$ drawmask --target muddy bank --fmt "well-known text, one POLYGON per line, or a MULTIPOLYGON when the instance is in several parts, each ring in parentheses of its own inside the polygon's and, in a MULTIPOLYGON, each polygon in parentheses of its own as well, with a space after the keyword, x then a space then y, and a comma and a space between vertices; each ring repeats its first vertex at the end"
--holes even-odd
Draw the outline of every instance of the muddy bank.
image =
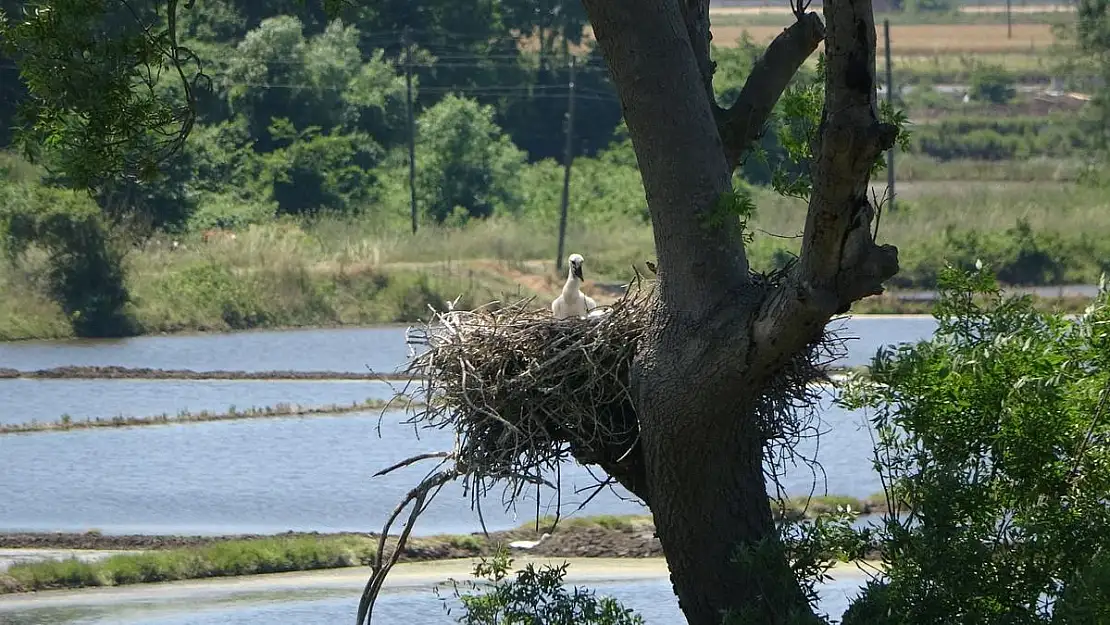
POLYGON ((405 381, 412 379, 409 375, 401 373, 320 371, 248 371, 226 370, 198 371, 183 369, 136 368, 117 366, 63 366, 53 368, 25 371, 9 368, 0 368, 0 379, 26 378, 31 379, 133 379, 156 380, 269 380, 292 381, 332 380, 405 381))
MULTIPOLYGON (((526 552, 531 555, 559 557, 647 557, 662 556, 662 551, 651 523, 647 522, 637 528, 609 529, 598 526, 557 528, 551 536, 526 552)), ((275 538, 270 535, 182 536, 107 535, 92 533, 0 533, 0 549, 17 549, 24 548, 128 551, 139 550, 161 550, 205 546, 228 541, 275 538)), ((492 553, 495 544, 521 540, 538 540, 537 532, 530 528, 490 533, 488 540, 482 533, 409 539, 402 561, 425 561, 472 557, 492 553)), ((317 537, 323 540, 347 536, 377 540, 377 535, 370 533, 300 533, 290 532, 276 536, 294 538, 317 537)))
MULTIPOLYGON (((401 559, 410 562, 444 560, 492 554, 498 545, 520 540, 539 541, 537 545, 526 550, 512 549, 514 553, 543 557, 636 558, 662 557, 663 553, 650 517, 598 517, 575 519, 561 523, 553 529, 542 524, 538 532, 533 524, 510 530, 491 532, 488 538, 480 532, 464 535, 447 535, 410 538, 401 559), (544 532, 551 533, 547 539, 540 539, 544 532)), ((140 550, 162 550, 201 547, 223 542, 275 538, 315 538, 323 541, 350 537, 377 541, 378 535, 371 533, 318 533, 291 532, 275 535, 246 534, 215 536, 188 536, 106 535, 90 531, 86 533, 0 533, 0 549, 32 548, 135 551, 140 550)), ((387 544, 395 544, 395 538, 391 537, 387 544)))

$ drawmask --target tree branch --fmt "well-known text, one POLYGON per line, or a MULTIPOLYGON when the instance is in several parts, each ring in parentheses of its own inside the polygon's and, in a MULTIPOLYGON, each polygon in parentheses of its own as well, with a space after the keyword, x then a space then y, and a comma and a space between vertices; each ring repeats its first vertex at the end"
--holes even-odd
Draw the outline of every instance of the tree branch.
POLYGON ((711 102, 715 101, 712 79, 715 65, 710 58, 710 52, 712 36, 710 29, 709 8, 709 0, 681 0, 682 13, 687 32, 703 83, 704 88, 711 102))
POLYGON ((871 0, 839 0, 823 4, 827 27, 825 97, 820 133, 813 147, 813 184, 799 261, 789 279, 763 305, 755 324, 756 352, 762 364, 772 366, 813 339, 835 313, 846 310, 852 302, 883 291, 882 283, 898 272, 897 248, 889 245, 876 246, 870 228, 875 211, 867 199, 871 166, 880 154, 894 145, 898 128, 878 121, 875 85, 875 31, 871 0))
POLYGON ((695 52, 684 18, 682 0, 642 0, 635 2, 604 0, 583 0, 594 34, 608 64, 621 104, 646 192, 657 248, 661 300, 674 308, 697 314, 715 306, 729 291, 742 289, 748 280, 748 265, 739 228, 714 227, 711 220, 717 204, 731 188, 731 172, 723 153, 710 99, 695 52))
POLYGON ((718 126, 727 160, 733 170, 739 165, 744 154, 763 132, 772 110, 791 80, 805 61, 814 51, 825 36, 825 28, 817 13, 810 12, 803 15, 774 39, 752 69, 735 103, 727 110, 717 109, 718 126))

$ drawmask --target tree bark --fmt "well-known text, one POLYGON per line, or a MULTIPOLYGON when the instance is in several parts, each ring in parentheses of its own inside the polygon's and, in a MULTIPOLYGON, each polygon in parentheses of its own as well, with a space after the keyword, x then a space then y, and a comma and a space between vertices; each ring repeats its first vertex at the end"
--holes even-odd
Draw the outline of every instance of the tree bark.
POLYGON ((643 474, 622 476, 647 495, 681 608, 691 625, 719 625, 725 612, 743 612, 752 622, 778 624, 814 617, 777 541, 762 466, 764 440, 752 409, 769 376, 814 338, 842 305, 881 290, 881 283, 897 271, 897 250, 874 245, 870 228, 873 210, 866 198, 869 169, 876 156, 893 143, 895 129, 879 124, 876 116, 874 82, 875 32, 870 0, 825 0, 826 29, 818 15, 809 12, 774 40, 749 77, 736 104, 724 111, 713 102, 707 0, 582 0, 617 89, 643 181, 652 218, 658 261, 659 297, 650 327, 634 363, 633 385, 640 430, 641 462, 627 464, 643 474), (828 56, 825 109, 813 169, 814 182, 800 261, 785 283, 769 292, 752 284, 739 228, 707 227, 706 220, 730 185, 732 171, 761 131, 789 80, 824 37, 828 56), (762 545, 767 549, 755 560, 733 557, 762 545))

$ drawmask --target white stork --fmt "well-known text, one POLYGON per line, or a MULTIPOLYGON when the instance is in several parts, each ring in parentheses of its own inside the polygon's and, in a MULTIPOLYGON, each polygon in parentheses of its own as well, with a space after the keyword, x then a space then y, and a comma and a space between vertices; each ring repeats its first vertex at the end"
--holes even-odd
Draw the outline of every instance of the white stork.
POLYGON ((568 256, 568 277, 560 295, 551 303, 551 309, 555 319, 564 319, 570 317, 585 317, 592 310, 598 306, 593 299, 581 292, 580 287, 583 280, 583 266, 584 258, 579 254, 575 253, 568 256))

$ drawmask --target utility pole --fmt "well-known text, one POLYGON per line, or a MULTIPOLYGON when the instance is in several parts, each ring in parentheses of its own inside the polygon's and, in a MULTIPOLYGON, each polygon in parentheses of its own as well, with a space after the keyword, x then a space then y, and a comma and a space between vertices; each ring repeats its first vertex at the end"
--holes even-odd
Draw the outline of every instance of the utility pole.
POLYGON ((409 34, 409 28, 407 25, 402 34, 402 44, 404 48, 406 89, 406 105, 408 128, 408 153, 411 220, 412 232, 416 234, 418 227, 418 214, 416 198, 415 177, 415 127, 413 105, 412 66, 412 47, 409 34))
POLYGON ((1012 31, 1011 8, 1011 0, 1006 0, 1007 29, 1008 35, 1008 39, 1012 39, 1012 31))
MULTIPOLYGON (((886 71, 886 97, 888 106, 893 111, 893 97, 894 89, 892 69, 892 56, 890 34, 890 26, 889 19, 884 19, 884 36, 886 71)), ((895 182, 894 149, 893 145, 887 152, 887 172, 889 209, 893 212, 895 203, 895 182)))
POLYGON ((564 159, 564 177, 561 204, 561 213, 560 217, 556 266, 557 270, 562 270, 569 199, 569 188, 571 172, 571 166, 573 159, 573 145, 575 110, 575 90, 576 60, 574 56, 570 54, 569 63, 569 71, 567 117, 566 121, 564 159))

